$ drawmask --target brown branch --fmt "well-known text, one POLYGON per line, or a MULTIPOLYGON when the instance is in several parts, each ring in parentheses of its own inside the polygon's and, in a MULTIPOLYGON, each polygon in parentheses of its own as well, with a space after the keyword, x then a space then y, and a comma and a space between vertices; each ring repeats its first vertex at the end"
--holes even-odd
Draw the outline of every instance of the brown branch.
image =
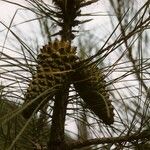
POLYGON ((132 142, 136 140, 150 139, 150 131, 144 130, 146 131, 144 131, 140 133, 139 132, 129 135, 122 136, 118 137, 102 138, 97 138, 84 141, 79 141, 72 143, 69 145, 70 149, 78 148, 82 148, 86 146, 101 144, 111 143, 112 144, 117 143, 128 142, 132 142))
POLYGON ((51 129, 50 138, 48 144, 48 150, 63 150, 61 149, 65 150, 66 149, 65 140, 64 128, 65 124, 66 108, 67 107, 68 95, 69 85, 67 84, 56 94, 55 99, 55 101, 53 113, 51 129))

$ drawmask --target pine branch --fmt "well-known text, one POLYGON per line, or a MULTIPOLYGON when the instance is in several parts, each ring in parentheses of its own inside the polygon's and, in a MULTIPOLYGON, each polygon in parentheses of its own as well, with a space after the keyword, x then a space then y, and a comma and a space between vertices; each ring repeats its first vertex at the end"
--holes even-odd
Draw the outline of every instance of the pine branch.
POLYGON ((145 140, 143 139, 150 140, 150 132, 146 130, 142 132, 141 133, 137 132, 133 134, 122 136, 118 137, 102 138, 97 138, 84 141, 78 141, 69 145, 70 149, 78 148, 82 148, 86 146, 101 144, 111 143, 112 144, 126 142, 132 142, 140 140, 145 140))
MULTIPOLYGON (((147 87, 143 80, 142 81, 141 73, 137 67, 135 61, 135 60, 132 53, 133 52, 132 47, 132 46, 133 45, 129 44, 128 39, 124 38, 126 37, 127 32, 126 32, 129 27, 130 23, 129 21, 129 23, 125 22, 123 22, 122 17, 121 17, 123 13, 122 10, 121 5, 122 4, 118 3, 119 7, 118 5, 117 11, 115 7, 113 7, 116 13, 116 15, 118 19, 118 20, 120 23, 120 29, 123 37, 124 37, 123 41, 124 39, 124 42, 125 46, 128 51, 128 55, 127 56, 129 60, 132 63, 133 67, 134 71, 135 69, 135 74, 137 78, 141 83, 145 90, 146 91, 147 91, 147 87)), ((139 24, 143 21, 141 20, 144 19, 144 16, 148 8, 148 4, 147 6, 148 3, 146 3, 143 8, 144 10, 144 12, 141 18, 138 22, 137 24, 139 24)), ((140 29, 140 26, 139 27, 140 29)))

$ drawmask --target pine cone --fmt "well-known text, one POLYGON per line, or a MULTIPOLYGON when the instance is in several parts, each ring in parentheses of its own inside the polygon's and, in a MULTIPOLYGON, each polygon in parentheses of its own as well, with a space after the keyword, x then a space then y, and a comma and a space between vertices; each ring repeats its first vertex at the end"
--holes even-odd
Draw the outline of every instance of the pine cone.
POLYGON ((106 88, 106 81, 104 80, 105 76, 104 75, 100 69, 94 65, 84 67, 80 68, 81 64, 83 65, 80 61, 75 67, 76 69, 74 70, 76 70, 72 77, 73 77, 74 85, 74 86, 76 90, 84 101, 88 108, 94 112, 99 118, 103 120, 104 123, 108 125, 113 124, 114 120, 114 118, 113 107, 109 98, 109 94, 106 88))
POLYGON ((77 59, 76 52, 76 48, 74 47, 72 48, 69 43, 70 42, 59 41, 56 39, 53 44, 51 42, 47 45, 46 45, 42 48, 40 53, 37 58, 37 65, 36 70, 37 70, 35 75, 33 75, 31 82, 30 81, 29 86, 25 95, 25 104, 31 101, 36 98, 38 99, 37 100, 27 107, 22 113, 25 118, 29 118, 32 114, 33 112, 38 106, 41 102, 43 103, 39 108, 38 110, 42 108, 50 99, 52 99, 56 92, 55 91, 59 90, 66 82, 69 82, 70 78, 70 73, 72 69, 72 65, 77 59), (62 85, 56 88, 55 88, 54 92, 50 92, 48 94, 44 95, 39 98, 37 98, 40 95, 45 91, 50 88, 51 88, 57 85, 62 85))

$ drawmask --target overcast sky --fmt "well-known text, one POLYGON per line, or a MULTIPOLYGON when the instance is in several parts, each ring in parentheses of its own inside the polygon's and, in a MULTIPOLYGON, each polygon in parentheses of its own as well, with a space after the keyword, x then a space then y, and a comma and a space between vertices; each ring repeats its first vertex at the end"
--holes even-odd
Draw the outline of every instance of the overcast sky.
MULTIPOLYGON (((109 0, 98 0, 100 1, 91 5, 92 6, 85 7, 83 12, 100 12, 100 16, 94 17, 92 15, 92 18, 94 18, 94 21, 91 21, 89 24, 88 22, 88 26, 92 27, 97 24, 103 24, 108 22, 109 18, 108 14, 109 15, 113 15, 113 13, 111 9, 110 11, 109 0)), ((5 2, 2 0, 0 0, 0 21, 3 21, 5 23, 9 23, 11 19, 15 13, 16 11, 19 7, 5 2)), ((134 0, 134 1, 136 5, 137 6, 133 6, 138 9, 146 0, 134 0)), ((19 14, 24 12, 20 10, 19 9, 15 18, 15 22, 21 22, 22 20, 22 19, 19 14)), ((9 1, 18 3, 24 5, 26 4, 25 1, 26 0, 9 0, 9 1)))
MULTIPOLYGON (((106 18, 106 17, 108 14, 107 10, 109 10, 108 0, 105 0, 105 3, 103 0, 101 1, 96 3, 91 5, 91 6, 85 8, 84 11, 85 12, 100 12, 100 15, 102 16, 95 17, 94 22, 93 20, 90 24, 90 26, 95 24, 96 22, 99 23, 103 20, 103 23, 106 18)), ((12 18, 16 11, 19 7, 2 1, 0 0, 0 9, 1 11, 0 16, 0 20, 6 23, 9 23, 10 22, 10 18, 12 18)), ((14 2, 19 3, 23 5, 25 5, 25 1, 23 0, 11 0, 11 2, 14 2)), ((16 22, 22 21, 21 20, 21 19, 19 15, 18 16, 17 14, 15 21, 16 22)), ((19 14, 20 11, 21 13, 21 10, 18 10, 18 13, 19 14)))

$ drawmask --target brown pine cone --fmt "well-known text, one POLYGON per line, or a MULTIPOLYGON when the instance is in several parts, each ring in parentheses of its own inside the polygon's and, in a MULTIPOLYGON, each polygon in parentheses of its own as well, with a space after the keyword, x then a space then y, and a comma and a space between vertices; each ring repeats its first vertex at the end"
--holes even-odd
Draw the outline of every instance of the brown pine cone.
POLYGON ((25 109, 24 109, 22 113, 25 118, 29 118, 32 114, 34 110, 38 107, 40 103, 42 103, 38 110, 42 108, 48 101, 52 99, 56 92, 60 88, 67 82, 70 82, 70 73, 72 70, 72 64, 78 59, 76 55, 76 48, 70 46, 69 42, 59 41, 56 39, 53 43, 51 42, 47 45, 46 45, 42 48, 40 53, 37 58, 36 74, 34 75, 33 76, 31 82, 30 82, 25 95, 25 104, 26 104, 31 101, 33 101, 36 97, 36 100, 30 105, 25 109), (60 87, 55 88, 53 92, 49 91, 48 93, 44 95, 43 93, 47 90, 54 87, 54 86, 58 85, 60 87), (39 96, 42 94, 43 94, 40 98, 39 96))
POLYGON ((72 77, 74 82, 74 86, 76 90, 84 101, 88 108, 94 112, 99 118, 99 119, 103 120, 104 123, 108 125, 113 124, 114 120, 113 106, 109 98, 109 94, 107 89, 106 88, 106 83, 104 74, 100 70, 97 66, 94 65, 78 68, 82 65, 80 64, 84 65, 80 62, 75 66, 76 69, 74 70, 76 70, 72 77))

